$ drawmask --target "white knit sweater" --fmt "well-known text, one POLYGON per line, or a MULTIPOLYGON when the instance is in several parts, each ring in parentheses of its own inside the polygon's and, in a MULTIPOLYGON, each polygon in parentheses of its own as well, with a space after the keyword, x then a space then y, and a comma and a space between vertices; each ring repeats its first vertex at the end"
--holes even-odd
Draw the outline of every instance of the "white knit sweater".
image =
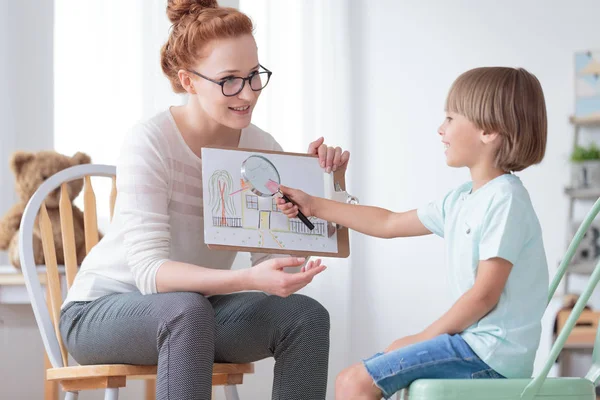
MULTIPOLYGON (((157 293, 155 277, 158 269, 165 261, 173 260, 215 269, 230 269, 237 252, 209 250, 204 243, 201 161, 187 145, 177 127, 170 111, 166 110, 146 122, 136 125, 125 139, 117 164, 117 197, 113 219, 104 237, 92 250, 85 259, 64 304, 73 301, 90 301, 107 294, 139 291, 143 294, 157 293)), ((239 147, 267 150, 281 150, 281 146, 267 133, 251 125, 242 130, 239 147)), ((251 255, 252 265, 259 263, 269 256, 256 253, 251 255)))

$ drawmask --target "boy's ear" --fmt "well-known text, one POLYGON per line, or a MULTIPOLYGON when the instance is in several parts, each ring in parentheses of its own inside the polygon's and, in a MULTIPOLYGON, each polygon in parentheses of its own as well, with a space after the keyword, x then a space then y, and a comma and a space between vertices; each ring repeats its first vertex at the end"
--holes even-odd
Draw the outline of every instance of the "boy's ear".
POLYGON ((489 132, 481 131, 480 137, 481 141, 485 144, 490 144, 495 142, 499 140, 500 136, 497 132, 489 132))

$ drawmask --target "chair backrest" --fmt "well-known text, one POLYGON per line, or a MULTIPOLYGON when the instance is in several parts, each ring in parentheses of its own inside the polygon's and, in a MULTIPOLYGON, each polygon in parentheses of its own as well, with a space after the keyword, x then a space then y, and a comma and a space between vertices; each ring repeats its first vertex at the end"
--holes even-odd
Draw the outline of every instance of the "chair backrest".
MULTIPOLYGON (((555 341, 551 349, 550 354, 540 374, 534 378, 521 394, 521 398, 525 400, 530 400, 534 398, 542 386, 550 370, 564 346, 571 332, 582 312, 595 288, 600 280, 600 260, 596 265, 584 290, 573 308, 567 321, 555 341)), ((549 289, 548 304, 554 295, 558 286, 570 264, 575 252, 588 229, 600 211, 600 199, 598 199, 593 206, 580 226, 568 248, 566 253, 560 264, 558 271, 554 277, 549 289)), ((597 385, 600 380, 600 329, 597 333, 594 345, 594 350, 592 359, 593 363, 585 377, 597 385)))
POLYGON ((116 166, 85 164, 71 167, 57 173, 46 180, 37 190, 27 204, 21 221, 19 237, 19 246, 21 266, 29 297, 48 357, 53 367, 56 368, 68 365, 68 354, 62 341, 59 329, 60 309, 63 300, 59 273, 56 256, 52 224, 45 205, 45 198, 57 188, 61 187, 61 195, 59 205, 60 221, 67 285, 67 290, 71 287, 78 269, 71 202, 67 190, 67 183, 79 179, 84 179, 83 199, 84 203, 84 226, 86 250, 86 255, 98 241, 96 198, 91 183, 91 176, 112 177, 112 188, 110 196, 110 214, 112 219, 116 197, 116 166), (33 231, 38 215, 47 276, 47 300, 45 300, 34 259, 33 248, 33 231))

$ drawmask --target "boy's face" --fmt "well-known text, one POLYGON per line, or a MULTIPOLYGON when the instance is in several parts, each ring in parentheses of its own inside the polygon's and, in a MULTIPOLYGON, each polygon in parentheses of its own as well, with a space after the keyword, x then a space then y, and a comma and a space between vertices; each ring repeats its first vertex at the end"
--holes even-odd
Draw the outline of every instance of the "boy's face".
POLYGON ((447 112, 443 124, 439 127, 438 132, 444 145, 447 165, 454 167, 467 167, 471 168, 480 162, 482 158, 487 152, 481 139, 483 134, 482 130, 477 128, 472 122, 465 117, 459 114, 451 112, 447 112))

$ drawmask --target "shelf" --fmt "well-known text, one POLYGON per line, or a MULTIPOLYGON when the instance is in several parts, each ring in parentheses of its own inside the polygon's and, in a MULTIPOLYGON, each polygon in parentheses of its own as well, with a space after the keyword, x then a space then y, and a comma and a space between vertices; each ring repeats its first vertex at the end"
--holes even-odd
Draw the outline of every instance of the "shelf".
MULTIPOLYGON (((0 268, 0 286, 25 286, 25 279, 21 271, 17 269, 12 266, 6 266, 2 265, 0 268)), ((41 266, 37 267, 38 272, 38 276, 41 284, 45 286, 47 279, 45 267, 41 266)), ((58 266, 59 274, 64 274, 64 266, 58 266)))
POLYGON ((579 126, 589 126, 593 127, 595 126, 600 127, 600 114, 585 118, 580 118, 573 116, 569 117, 569 122, 574 125, 579 126))
POLYGON ((572 188, 568 187, 564 189, 565 194, 575 199, 582 199, 595 200, 600 198, 600 188, 572 188))
MULTIPOLYGON (((30 300, 25 285, 25 279, 21 271, 21 270, 16 269, 11 265, 0 265, 0 304, 18 304, 23 305, 30 304, 30 300)), ((37 266, 38 277, 41 284, 45 286, 47 281, 46 271, 44 266, 37 266)), ((59 272, 63 281, 64 281, 64 268, 59 267, 59 272)), ((63 282, 63 287, 66 287, 65 282, 63 282)))

